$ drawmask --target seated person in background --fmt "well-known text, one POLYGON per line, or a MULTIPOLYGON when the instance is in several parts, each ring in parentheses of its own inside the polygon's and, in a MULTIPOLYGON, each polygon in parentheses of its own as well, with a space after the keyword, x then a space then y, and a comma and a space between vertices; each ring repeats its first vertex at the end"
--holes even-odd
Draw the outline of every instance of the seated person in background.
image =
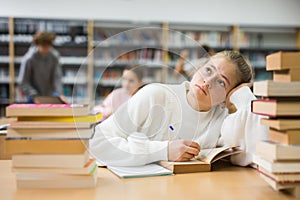
POLYGON ((122 75, 122 87, 114 90, 106 97, 102 104, 103 105, 95 106, 93 111, 98 112, 102 112, 103 116, 103 120, 107 118, 121 105, 129 99, 143 84, 143 70, 142 66, 135 65, 131 65, 133 66, 126 67, 123 72, 122 75))
POLYGON ((66 102, 66 98, 63 96, 62 81, 62 74, 61 67, 59 63, 59 54, 53 47, 53 42, 55 38, 55 34, 44 32, 37 32, 33 38, 33 44, 25 55, 22 61, 21 66, 19 78, 20 80, 20 85, 21 89, 28 98, 28 103, 39 103, 35 96, 60 96, 63 101, 66 102))
POLYGON ((187 62, 189 58, 189 54, 188 50, 184 50, 182 51, 178 60, 175 67, 175 71, 185 76, 187 78, 185 79, 190 81, 194 74, 197 70, 199 66, 203 66, 208 59, 205 59, 206 57, 213 56, 215 53, 214 49, 213 49, 207 45, 203 45, 200 49, 198 53, 200 57, 200 58, 192 60, 189 62, 187 62))

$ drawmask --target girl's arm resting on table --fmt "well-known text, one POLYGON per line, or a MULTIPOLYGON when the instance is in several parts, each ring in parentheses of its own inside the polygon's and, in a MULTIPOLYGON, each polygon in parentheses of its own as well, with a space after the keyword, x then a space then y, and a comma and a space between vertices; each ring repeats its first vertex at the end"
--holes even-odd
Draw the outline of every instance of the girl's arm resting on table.
POLYGON ((222 127, 221 132, 221 136, 220 140, 224 145, 234 146, 239 145, 243 152, 239 154, 231 156, 231 163, 239 165, 244 166, 252 164, 252 158, 255 153, 256 143, 261 140, 267 139, 268 135, 268 127, 261 125, 260 119, 261 121, 262 116, 255 114, 251 112, 251 101, 255 99, 255 97, 251 91, 249 87, 245 86, 236 90, 230 97, 230 101, 237 109, 235 113, 229 114, 224 121, 222 127))
MULTIPOLYGON (((167 150, 168 141, 151 141, 142 133, 137 132, 131 134, 127 137, 124 135, 123 137, 119 135, 119 130, 109 130, 98 126, 96 129, 96 133, 90 144, 90 151, 92 156, 106 165, 115 166, 136 166, 143 165, 160 160, 167 160, 167 150)), ((106 123, 113 118, 109 118, 102 123, 106 123)))
POLYGON ((151 123, 151 116, 160 116, 155 114, 156 110, 152 109, 156 102, 153 97, 158 94, 150 94, 155 92, 156 86, 151 86, 150 88, 146 86, 147 90, 143 89, 132 97, 128 102, 124 104, 109 118, 96 127, 95 134, 90 143, 90 149, 91 155, 107 165, 118 166, 133 166, 142 165, 160 160, 167 160, 167 153, 168 141, 154 141, 149 139, 149 135, 150 131, 140 131, 142 128, 144 123, 151 123))

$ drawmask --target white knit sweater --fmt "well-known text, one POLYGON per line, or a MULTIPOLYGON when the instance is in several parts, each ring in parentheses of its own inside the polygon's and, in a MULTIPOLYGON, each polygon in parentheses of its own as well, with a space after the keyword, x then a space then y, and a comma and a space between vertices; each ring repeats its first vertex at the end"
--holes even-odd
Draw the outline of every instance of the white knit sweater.
POLYGON ((174 85, 152 84, 145 86, 126 103, 121 106, 113 115, 96 127, 95 134, 90 143, 90 151, 97 161, 107 165, 124 166, 135 166, 168 159, 168 141, 181 138, 195 141, 199 143, 202 149, 214 147, 218 144, 239 145, 243 148, 244 153, 231 158, 233 163, 241 165, 249 165, 252 161, 252 155, 255 150, 255 142, 259 139, 267 137, 268 129, 260 124, 260 116, 251 113, 250 108, 250 101, 255 98, 248 87, 244 87, 235 92, 231 97, 231 101, 235 104, 238 110, 236 113, 228 115, 227 109, 219 106, 213 107, 209 112, 199 112, 192 109, 189 105, 186 98, 186 92, 189 87, 189 83, 185 82, 180 85, 174 85))

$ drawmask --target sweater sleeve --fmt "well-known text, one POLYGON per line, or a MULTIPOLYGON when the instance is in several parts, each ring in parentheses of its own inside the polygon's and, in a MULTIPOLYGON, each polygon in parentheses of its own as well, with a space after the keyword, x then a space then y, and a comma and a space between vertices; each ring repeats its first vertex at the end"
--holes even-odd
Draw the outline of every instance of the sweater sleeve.
POLYGON ((21 84, 20 86, 25 95, 29 96, 33 96, 38 94, 37 90, 33 87, 30 80, 32 79, 32 64, 31 59, 26 59, 23 64, 22 62, 22 67, 21 71, 23 71, 22 74, 21 80, 21 84))
POLYGON ((54 54, 55 63, 54 76, 53 84, 54 82, 54 89, 59 95, 63 95, 62 77, 62 70, 61 65, 59 61, 60 56, 57 52, 57 54, 52 53, 54 54))
POLYGON ((268 135, 268 126, 261 125, 260 121, 262 116, 255 114, 251 112, 251 101, 255 99, 255 97, 251 91, 250 88, 245 86, 241 88, 236 91, 231 95, 230 99, 237 109, 236 113, 229 114, 227 118, 224 120, 221 131, 221 141, 226 145, 238 145, 243 151, 242 153, 235 155, 231 156, 231 162, 237 165, 246 166, 252 163, 253 154, 255 154, 256 143, 260 140, 267 139, 268 135))
POLYGON ((148 131, 147 127, 153 127, 153 121, 157 121, 152 116, 159 117, 156 112, 160 112, 161 109, 155 109, 155 107, 163 102, 163 98, 159 91, 159 87, 150 85, 143 88, 128 101, 124 104, 110 117, 96 127, 95 134, 90 143, 90 151, 93 157, 95 157, 99 163, 103 163, 107 165, 116 166, 135 166, 142 165, 161 160, 167 160, 167 151, 168 141, 153 140, 153 132, 148 131))

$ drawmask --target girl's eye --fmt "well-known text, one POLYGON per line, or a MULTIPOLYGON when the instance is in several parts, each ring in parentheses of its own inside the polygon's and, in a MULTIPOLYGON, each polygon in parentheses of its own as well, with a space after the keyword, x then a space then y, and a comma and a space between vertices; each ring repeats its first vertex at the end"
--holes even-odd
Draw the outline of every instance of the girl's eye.
POLYGON ((221 87, 225 87, 225 82, 224 81, 219 79, 217 82, 218 82, 218 83, 221 87))
POLYGON ((206 71, 208 74, 211 74, 212 70, 208 67, 207 66, 206 71))
POLYGON ((206 67, 203 69, 203 73, 206 75, 211 75, 213 72, 211 68, 210 67, 206 67))

